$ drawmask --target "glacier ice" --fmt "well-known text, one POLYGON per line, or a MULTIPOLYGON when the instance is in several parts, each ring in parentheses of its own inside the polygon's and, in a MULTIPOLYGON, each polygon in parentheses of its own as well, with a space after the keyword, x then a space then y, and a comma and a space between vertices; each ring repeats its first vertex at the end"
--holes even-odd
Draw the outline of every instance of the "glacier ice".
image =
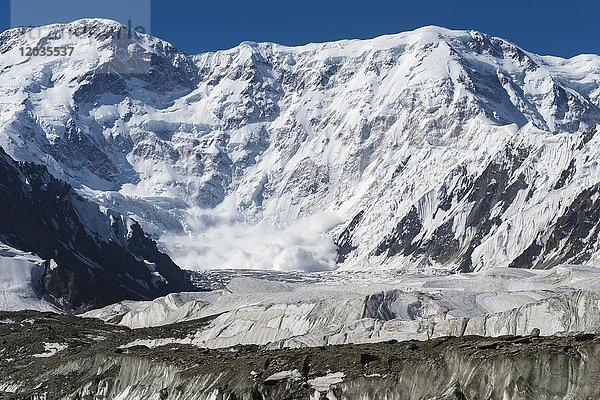
POLYGON ((119 320, 122 325, 137 328, 203 319, 209 321, 187 337, 135 341, 126 346, 142 345, 152 347, 176 343, 192 344, 201 347, 218 348, 244 344, 267 345, 271 348, 315 346, 395 340, 423 340, 446 336, 480 335, 484 336, 527 335, 537 328, 542 335, 573 334, 579 332, 597 333, 600 329, 600 270, 593 267, 564 265, 548 271, 515 270, 499 268, 482 272, 434 277, 413 275, 374 275, 369 279, 338 276, 325 283, 294 284, 245 278, 234 279, 223 291, 189 297, 187 302, 175 302, 167 297, 125 309, 119 318, 114 319, 113 308, 96 310, 84 315, 104 319, 119 320))
POLYGON ((42 299, 40 287, 41 287, 41 280, 45 270, 44 261, 34 255, 20 251, 0 242, 0 310, 9 311, 29 310, 48 311, 59 311, 53 304, 42 299))

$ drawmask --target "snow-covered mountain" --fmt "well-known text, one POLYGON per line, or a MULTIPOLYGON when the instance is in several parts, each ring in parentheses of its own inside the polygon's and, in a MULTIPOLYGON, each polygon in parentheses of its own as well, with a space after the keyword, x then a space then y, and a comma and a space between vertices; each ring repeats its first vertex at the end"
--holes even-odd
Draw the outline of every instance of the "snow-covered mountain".
POLYGON ((362 41, 344 41, 295 47, 246 42, 233 49, 194 56, 185 55, 166 42, 130 31, 124 26, 108 20, 82 20, 67 25, 14 29, 0 34, 0 144, 14 159, 44 164, 53 175, 69 182, 84 196, 139 221, 185 268, 241 267, 275 269, 351 269, 386 266, 415 269, 438 268, 467 271, 506 266, 544 268, 563 263, 585 263, 600 259, 600 153, 597 125, 600 118, 600 57, 593 55, 564 59, 532 54, 504 40, 473 31, 455 31, 434 27, 362 41), (21 47, 73 46, 72 56, 23 56, 21 47))

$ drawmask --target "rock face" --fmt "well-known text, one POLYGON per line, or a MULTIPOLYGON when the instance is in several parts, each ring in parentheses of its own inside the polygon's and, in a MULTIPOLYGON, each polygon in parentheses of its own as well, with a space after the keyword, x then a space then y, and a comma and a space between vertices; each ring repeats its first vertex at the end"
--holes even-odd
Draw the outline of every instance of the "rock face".
MULTIPOLYGON (((189 289, 182 271, 174 264, 168 256, 159 252, 154 242, 147 237, 135 221, 108 210, 101 211, 99 206, 79 196, 68 184, 53 177, 45 167, 29 163, 15 162, 0 148, 0 241, 11 247, 34 254, 45 262, 36 268, 32 267, 30 277, 37 293, 60 309, 71 311, 103 306, 126 299, 145 300, 165 295, 171 292, 189 289)), ((1 273, 10 275, 3 262, 1 273)))
POLYGON ((248 400, 315 399, 341 400, 414 399, 527 399, 554 400, 599 398, 600 392, 595 380, 600 359, 600 339, 592 334, 558 338, 504 336, 494 339, 474 337, 442 338, 424 342, 400 342, 279 350, 266 350, 256 346, 239 346, 223 350, 201 350, 180 343, 152 349, 141 346, 123 349, 122 344, 137 338, 156 338, 181 334, 207 322, 203 321, 134 331, 93 320, 39 313, 0 313, 0 334, 4 342, 0 360, 0 396, 7 399, 38 398, 67 399, 172 399, 189 400, 240 399, 248 400))
POLYGON ((85 20, 31 30, 10 30, 0 34, 0 144, 13 158, 47 165, 51 173, 70 182, 81 194, 125 215, 131 215, 189 268, 233 267, 280 268, 304 259, 308 269, 333 268, 361 269, 384 265, 469 271, 495 267, 546 268, 563 263, 581 264, 599 259, 600 175, 598 167, 600 140, 596 127, 600 117, 600 57, 580 56, 568 60, 531 54, 504 40, 479 33, 431 27, 365 41, 345 41, 292 48, 268 43, 244 43, 234 49, 190 57, 159 40, 134 33, 111 21, 85 20), (261 237, 254 229, 268 225, 287 227, 324 212, 335 215, 339 224, 323 224, 316 237, 325 247, 301 241, 290 255, 277 243, 252 243, 241 250, 245 257, 234 257, 244 234, 219 231, 222 226, 248 227, 250 238, 261 237), (75 47, 72 57, 21 57, 19 48, 40 42, 75 47), (214 230, 214 237, 239 238, 231 246, 213 251, 200 239, 214 230), (293 258, 293 263, 269 263, 285 255, 293 258))

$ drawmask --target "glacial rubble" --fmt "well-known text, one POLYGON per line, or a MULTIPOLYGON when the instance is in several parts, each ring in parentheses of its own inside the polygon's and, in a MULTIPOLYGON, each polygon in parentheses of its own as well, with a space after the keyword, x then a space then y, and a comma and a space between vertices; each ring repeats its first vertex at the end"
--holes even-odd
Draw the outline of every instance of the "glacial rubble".
POLYGON ((561 337, 520 336, 439 338, 423 342, 414 341, 400 342, 393 340, 381 343, 358 344, 292 349, 267 350, 258 346, 239 346, 218 350, 202 349, 184 344, 171 344, 154 348, 139 346, 123 348, 123 343, 137 339, 185 335, 188 330, 200 327, 210 320, 199 320, 167 326, 135 330, 101 323, 97 320, 30 312, 0 313, 0 332, 4 345, 0 353, 0 397, 9 400, 28 398, 42 399, 215 400, 219 399, 268 400, 296 399, 313 400, 439 399, 444 400, 490 398, 557 400, 598 398, 600 393, 596 380, 600 356, 600 340, 597 336, 584 334, 561 337))

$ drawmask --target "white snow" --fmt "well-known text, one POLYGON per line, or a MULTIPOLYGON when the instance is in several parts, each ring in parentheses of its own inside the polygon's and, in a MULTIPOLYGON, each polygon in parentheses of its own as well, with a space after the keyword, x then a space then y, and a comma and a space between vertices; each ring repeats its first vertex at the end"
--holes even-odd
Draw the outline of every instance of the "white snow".
POLYGON ((59 352, 68 348, 69 347, 65 344, 57 343, 43 343, 45 351, 44 353, 34 354, 33 357, 40 358, 46 358, 51 357, 58 353, 59 352))
POLYGON ((7 311, 32 310, 45 311, 58 311, 53 305, 42 299, 35 289, 35 286, 44 272, 43 261, 35 256, 12 248, 0 242, 0 310, 7 311))

